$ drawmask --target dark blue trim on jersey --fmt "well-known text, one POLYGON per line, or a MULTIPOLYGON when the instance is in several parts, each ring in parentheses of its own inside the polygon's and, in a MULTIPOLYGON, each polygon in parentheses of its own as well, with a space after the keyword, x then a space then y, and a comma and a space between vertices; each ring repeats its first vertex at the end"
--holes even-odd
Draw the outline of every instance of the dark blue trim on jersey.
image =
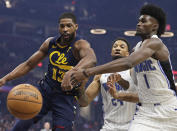
POLYGON ((165 77, 168 84, 168 88, 170 89, 170 86, 169 81, 166 74, 165 74, 159 61, 158 60, 158 64, 161 71, 164 76, 165 77))
POLYGON ((172 71, 171 65, 169 60, 167 61, 158 61, 158 64, 162 73, 163 73, 167 81, 168 85, 168 87, 174 91, 176 95, 176 88, 174 80, 174 77, 172 71))

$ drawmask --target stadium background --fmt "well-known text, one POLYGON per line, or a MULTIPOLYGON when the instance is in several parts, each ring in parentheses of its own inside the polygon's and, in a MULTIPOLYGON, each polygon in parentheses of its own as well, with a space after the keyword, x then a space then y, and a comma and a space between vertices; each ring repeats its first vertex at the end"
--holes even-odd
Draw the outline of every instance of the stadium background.
MULTIPOLYGON (((125 36, 123 32, 130 30, 135 30, 140 9, 142 5, 149 3, 153 3, 163 8, 167 15, 167 24, 166 31, 175 33, 173 37, 163 37, 162 39, 171 52, 171 59, 175 76, 177 80, 177 59, 176 61, 177 53, 177 19, 176 15, 177 9, 177 0, 0 0, 0 77, 2 77, 17 66, 17 65, 25 60, 40 47, 41 44, 47 37, 56 35, 58 32, 58 18, 62 12, 73 12, 77 17, 79 29, 77 34, 89 41, 94 49, 98 60, 98 65, 102 64, 111 60, 110 53, 112 41, 118 37, 123 37, 127 39, 131 45, 132 48, 140 39, 136 37, 125 36), (95 35, 90 33, 90 29, 100 28, 107 30, 106 34, 95 35)), ((14 86, 21 83, 30 83, 34 85, 42 78, 47 68, 47 59, 40 63, 34 70, 24 77, 7 83, 5 86, 0 89, 0 131, 9 131, 15 120, 8 112, 6 106, 6 99, 8 91, 14 86)), ((99 95, 88 108, 81 109, 81 114, 77 116, 79 118, 76 124, 75 130, 80 131, 98 131, 102 124, 101 100, 99 95)), ((38 131, 42 128, 44 121, 51 121, 50 112, 42 121, 31 128, 31 131, 38 131)))

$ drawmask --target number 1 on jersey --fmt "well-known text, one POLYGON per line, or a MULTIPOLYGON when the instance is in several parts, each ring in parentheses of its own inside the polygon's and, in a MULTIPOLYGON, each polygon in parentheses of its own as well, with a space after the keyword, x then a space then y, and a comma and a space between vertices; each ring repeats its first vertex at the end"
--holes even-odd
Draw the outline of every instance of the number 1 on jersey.
POLYGON ((144 76, 145 82, 148 89, 150 88, 147 78, 146 74, 142 75, 144 76))

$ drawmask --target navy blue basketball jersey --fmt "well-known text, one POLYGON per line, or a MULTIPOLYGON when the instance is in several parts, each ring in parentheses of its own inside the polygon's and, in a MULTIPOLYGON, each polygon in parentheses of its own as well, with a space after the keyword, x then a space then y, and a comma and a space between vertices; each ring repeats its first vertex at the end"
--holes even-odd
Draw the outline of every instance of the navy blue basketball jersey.
POLYGON ((58 88, 60 88, 61 83, 65 73, 71 69, 73 67, 79 62, 74 56, 72 50, 75 42, 81 38, 77 37, 70 43, 71 44, 65 46, 61 46, 59 42, 60 42, 60 37, 55 37, 50 41, 48 51, 49 62, 48 67, 48 71, 46 75, 46 79, 49 83, 49 84, 58 88))

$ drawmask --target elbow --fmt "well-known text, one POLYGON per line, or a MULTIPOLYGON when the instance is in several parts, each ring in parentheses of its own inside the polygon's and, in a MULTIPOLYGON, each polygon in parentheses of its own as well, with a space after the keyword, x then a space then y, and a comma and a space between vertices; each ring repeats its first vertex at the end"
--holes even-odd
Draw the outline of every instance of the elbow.
POLYGON ((97 61, 96 57, 95 59, 92 59, 91 62, 92 67, 96 66, 97 62, 97 61))
POLYGON ((97 62, 97 59, 95 55, 92 60, 93 66, 96 66, 97 62))
POLYGON ((97 62, 96 58, 95 60, 93 60, 92 64, 93 62, 93 66, 96 66, 97 62))
POLYGON ((125 67, 126 69, 130 69, 134 66, 133 65, 132 61, 127 59, 127 61, 125 63, 125 67))

